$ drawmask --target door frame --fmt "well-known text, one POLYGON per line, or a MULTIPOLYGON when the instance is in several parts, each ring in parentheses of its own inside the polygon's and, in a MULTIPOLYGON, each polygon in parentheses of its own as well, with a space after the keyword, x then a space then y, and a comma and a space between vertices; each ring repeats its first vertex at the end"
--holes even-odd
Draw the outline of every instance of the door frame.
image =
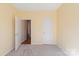
MULTIPOLYGON (((21 17, 15 16, 15 23, 14 28, 15 26, 14 34, 15 32, 14 37, 14 41, 15 45, 14 43, 15 49, 15 50, 19 49, 16 47, 16 19, 18 18, 20 20, 27 20, 25 21, 30 20, 31 20, 31 24, 32 22, 32 20, 30 19, 22 19, 21 17)), ((32 32, 32 23, 31 25, 31 34, 32 32)), ((32 33, 31 35, 31 43, 32 41, 32 33)), ((21 43, 20 44, 21 46, 21 43)))

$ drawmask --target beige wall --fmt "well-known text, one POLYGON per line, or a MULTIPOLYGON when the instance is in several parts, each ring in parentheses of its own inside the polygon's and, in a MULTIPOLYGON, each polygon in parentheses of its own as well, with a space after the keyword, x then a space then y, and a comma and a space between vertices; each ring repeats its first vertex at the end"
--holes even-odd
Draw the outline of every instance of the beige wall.
POLYGON ((42 21, 42 20, 44 17, 48 17, 52 18, 52 22, 54 23, 54 28, 52 29, 55 29, 51 32, 54 33, 54 36, 53 36, 56 41, 56 37, 57 33, 56 31, 57 31, 56 27, 57 29, 57 16, 56 18, 57 14, 55 10, 55 12, 45 11, 35 12, 31 12, 27 11, 29 12, 24 12, 16 10, 17 9, 10 4, 0 4, 0 55, 4 55, 10 51, 10 50, 14 48, 15 41, 14 43, 15 39, 14 41, 15 37, 15 16, 19 16, 23 19, 21 20, 26 20, 31 19, 32 21, 32 29, 33 27, 32 32, 32 44, 41 44, 42 42, 42 34, 41 36, 42 32, 41 34, 42 28, 41 26, 43 25, 41 25, 42 21))
POLYGON ((79 4, 63 4, 65 5, 61 6, 62 7, 58 9, 58 18, 59 16, 58 21, 59 21, 58 26, 58 38, 57 42, 58 46, 59 46, 65 50, 66 51, 73 55, 77 55, 79 52, 78 48, 79 50, 79 4))
POLYGON ((44 18, 47 17, 51 18, 52 19, 52 23, 54 23, 54 26, 52 28, 53 37, 54 43, 52 40, 52 44, 53 44, 57 43, 54 41, 56 41, 57 29, 57 15, 56 11, 52 12, 53 11, 36 11, 32 12, 28 11, 26 12, 22 11, 18 11, 16 14, 16 16, 17 16, 21 17, 24 21, 24 18, 26 20, 31 19, 31 21, 32 25, 31 23, 32 31, 31 29, 32 37, 32 44, 43 44, 42 41, 43 37, 42 39, 42 23, 44 18), (53 29, 54 29, 54 30, 53 31, 53 29))
POLYGON ((15 8, 10 4, 0 4, 0 55, 4 55, 13 48, 14 48, 14 38, 15 32, 14 34, 15 30, 14 32, 15 26, 14 28, 15 22, 14 20, 15 16, 18 16, 22 18, 22 20, 26 20, 31 19, 32 21, 32 44, 42 44, 42 19, 43 21, 44 17, 48 17, 52 18, 52 22, 54 23, 54 29, 52 26, 52 33, 54 34, 53 38, 55 41, 51 43, 56 43, 57 40, 57 45, 67 51, 71 53, 72 54, 79 54, 78 52, 79 46, 77 45, 79 45, 78 41, 79 43, 78 37, 79 39, 79 25, 78 27, 79 23, 79 19, 78 21, 79 17, 79 4, 65 4, 60 7, 57 11, 52 11, 54 12, 50 11, 37 11, 33 12, 27 11, 21 11, 17 10, 16 12, 16 8, 15 8))
POLYGON ((14 20, 15 8, 10 4, 0 4, 0 55, 4 55, 13 48, 14 48, 14 20))

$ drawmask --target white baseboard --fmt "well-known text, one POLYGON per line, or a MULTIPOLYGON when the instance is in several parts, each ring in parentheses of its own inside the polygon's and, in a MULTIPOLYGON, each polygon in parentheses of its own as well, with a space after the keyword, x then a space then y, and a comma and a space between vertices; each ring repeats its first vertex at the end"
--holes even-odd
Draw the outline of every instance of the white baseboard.
MULTIPOLYGON (((30 45, 45 45, 42 43, 33 43, 30 45)), ((55 44, 46 44, 49 45, 57 45, 55 44)))
POLYGON ((31 43, 31 45, 39 45, 43 43, 41 43, 31 43))

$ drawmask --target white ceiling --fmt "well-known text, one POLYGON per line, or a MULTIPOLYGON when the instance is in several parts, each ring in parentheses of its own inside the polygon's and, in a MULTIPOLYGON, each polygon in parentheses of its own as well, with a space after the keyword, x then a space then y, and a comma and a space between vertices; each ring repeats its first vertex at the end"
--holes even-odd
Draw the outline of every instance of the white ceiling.
POLYGON ((17 9, 25 11, 48 11, 55 10, 61 6, 63 4, 57 3, 16 3, 14 4, 13 4, 17 9))

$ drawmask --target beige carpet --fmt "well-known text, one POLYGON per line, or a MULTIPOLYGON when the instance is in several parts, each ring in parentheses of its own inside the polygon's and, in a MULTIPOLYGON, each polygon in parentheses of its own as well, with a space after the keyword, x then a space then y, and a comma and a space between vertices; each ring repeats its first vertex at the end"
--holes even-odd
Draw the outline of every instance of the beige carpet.
POLYGON ((66 54, 64 54, 62 50, 56 46, 54 45, 21 45, 16 52, 15 50, 14 50, 7 54, 6 56, 66 56, 66 54))

